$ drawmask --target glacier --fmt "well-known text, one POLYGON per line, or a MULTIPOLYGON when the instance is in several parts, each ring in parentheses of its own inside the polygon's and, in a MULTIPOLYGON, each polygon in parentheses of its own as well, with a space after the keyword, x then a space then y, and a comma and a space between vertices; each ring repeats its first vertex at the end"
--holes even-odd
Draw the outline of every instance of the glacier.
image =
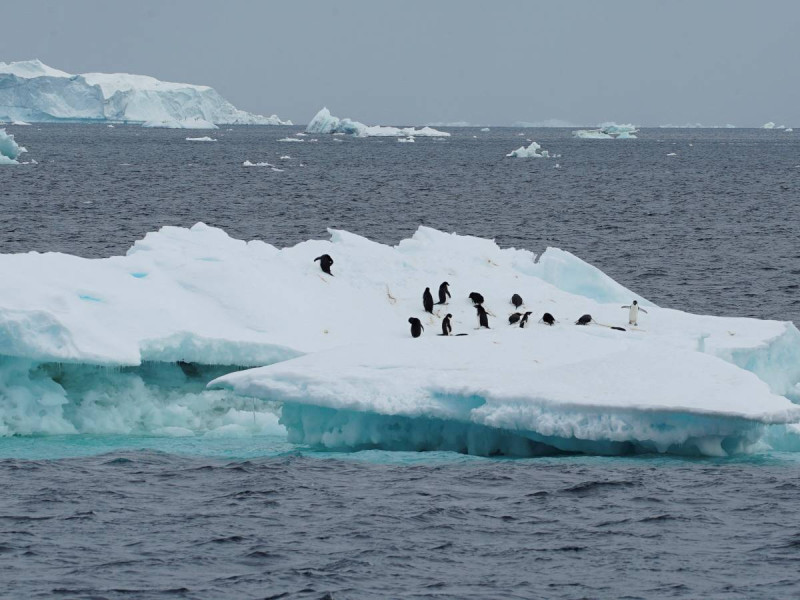
POLYGON ((597 129, 585 130, 577 130, 572 132, 573 136, 582 139, 635 139, 638 131, 634 125, 630 124, 619 124, 612 122, 607 122, 599 125, 597 129))
POLYGON ((357 137, 412 137, 416 136, 431 137, 450 137, 449 133, 437 130, 427 126, 419 128, 409 127, 402 128, 385 126, 368 126, 348 118, 341 119, 332 115, 327 107, 323 107, 313 118, 306 128, 306 133, 323 134, 345 134, 357 137))
POLYGON ((506 155, 506 157, 527 158, 556 158, 561 156, 559 155, 552 155, 546 150, 541 149, 541 146, 533 140, 528 147, 522 146, 506 155))
POLYGON ((606 454, 650 452, 720 456, 749 451, 761 444, 789 444, 800 420, 800 332, 789 322, 696 315, 656 306, 569 252, 549 247, 541 254, 498 246, 492 240, 450 234, 424 227, 392 247, 340 230, 330 230, 330 240, 311 240, 282 250, 265 242, 236 240, 219 229, 199 223, 191 228, 165 227, 138 240, 125 255, 93 260, 57 253, 0 254, 4 293, 0 299, 0 435, 146 432, 153 435, 246 435, 286 431, 290 441, 324 449, 451 450, 475 454, 525 456, 563 452, 606 454), (449 280, 453 298, 430 315, 422 312, 421 290, 449 280), (511 294, 520 292, 533 316, 527 329, 507 326, 511 294), (476 331, 477 321, 467 293, 478 290, 485 295, 492 329, 476 331), (638 328, 628 328, 626 305, 635 298, 648 310, 638 328), (325 276, 313 259, 325 252, 334 256, 333 277, 325 276), (408 316, 420 317, 426 329, 421 339, 409 338, 408 316), (444 313, 452 313, 456 337, 437 336, 444 313), (534 322, 547 310, 559 321, 551 328, 534 322), (576 328, 574 319, 589 312, 598 324, 576 328))
POLYGON ((22 153, 27 152, 26 148, 19 145, 15 140, 13 134, 8 134, 4 128, 0 128, 0 165, 19 165, 18 159, 22 153))
POLYGON ((219 124, 273 125, 291 125, 291 121, 283 121, 275 115, 266 117, 239 110, 208 86, 166 82, 148 76, 119 73, 114 74, 92 73, 74 75, 49 67, 37 59, 8 63, 0 62, 0 120, 35 122, 116 122, 142 124, 151 127, 213 129, 219 124))

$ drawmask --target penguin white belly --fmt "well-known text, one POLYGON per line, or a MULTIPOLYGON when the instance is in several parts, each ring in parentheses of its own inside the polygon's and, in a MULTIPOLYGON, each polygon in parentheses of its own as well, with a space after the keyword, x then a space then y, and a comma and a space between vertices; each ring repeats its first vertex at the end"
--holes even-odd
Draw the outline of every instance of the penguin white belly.
POLYGON ((633 305, 630 307, 629 316, 629 324, 634 324, 638 322, 638 314, 639 310, 637 305, 633 305))

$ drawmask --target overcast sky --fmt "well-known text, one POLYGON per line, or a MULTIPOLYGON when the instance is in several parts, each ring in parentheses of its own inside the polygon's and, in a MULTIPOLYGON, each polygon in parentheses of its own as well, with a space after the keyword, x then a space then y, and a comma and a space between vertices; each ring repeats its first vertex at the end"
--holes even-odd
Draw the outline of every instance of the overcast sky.
POLYGON ((369 124, 416 124, 459 121, 497 125, 557 119, 587 125, 609 120, 647 125, 695 123, 758 126, 767 121, 800 126, 800 0, 682 0, 494 1, 319 1, 241 2, 233 0, 137 0, 133 2, 0 0, 0 61, 36 58, 67 72, 132 72, 168 80, 210 85, 241 109, 306 123, 324 104, 336 115, 351 117, 369 124))

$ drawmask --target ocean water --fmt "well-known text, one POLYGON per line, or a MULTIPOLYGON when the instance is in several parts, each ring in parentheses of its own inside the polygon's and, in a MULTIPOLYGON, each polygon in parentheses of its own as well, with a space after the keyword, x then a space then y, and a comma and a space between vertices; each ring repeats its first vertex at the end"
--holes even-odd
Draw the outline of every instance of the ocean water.
MULTIPOLYGON (((147 433, 136 435, 85 435, 0 438, 0 597, 121 598, 783 598, 800 596, 799 454, 764 451, 751 457, 722 460, 646 456, 630 458, 567 456, 519 460, 478 458, 449 453, 323 453, 290 444, 280 435, 165 437, 147 433)), ((0 252, 59 251, 94 257, 123 253, 137 238, 163 225, 213 224, 238 237, 285 245, 327 235, 326 227, 343 228, 389 244, 411 235, 419 224, 497 239, 499 244, 540 251, 550 245, 568 249, 656 303, 694 312, 800 320, 800 212, 800 136, 780 131, 644 129, 637 140, 574 140, 567 129, 452 129, 452 138, 400 144, 394 140, 307 136, 304 142, 278 142, 301 128, 232 127, 209 133, 217 142, 189 142, 198 132, 87 125, 7 126, 39 164, 0 169, 0 252), (503 156, 528 138, 562 157, 553 159, 508 159, 503 156), (242 167, 244 161, 272 163, 276 167, 242 167)))

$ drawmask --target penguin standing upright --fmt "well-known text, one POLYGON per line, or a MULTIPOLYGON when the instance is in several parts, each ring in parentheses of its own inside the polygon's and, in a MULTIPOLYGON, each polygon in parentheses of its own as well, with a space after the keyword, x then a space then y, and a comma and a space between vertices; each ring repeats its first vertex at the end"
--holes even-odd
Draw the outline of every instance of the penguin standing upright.
POLYGON ((436 304, 446 304, 448 299, 451 295, 448 288, 450 283, 444 281, 439 287, 438 292, 438 296, 439 300, 436 304))
POLYGON ((529 311, 523 314, 521 320, 520 318, 519 328, 523 328, 527 327, 529 317, 532 313, 529 311))
POLYGON ((320 266, 322 271, 329 275, 332 275, 330 269, 334 262, 331 256, 327 254, 324 254, 314 259, 315 262, 320 260, 320 266))
POLYGON ((448 314, 444 318, 442 322, 442 336, 447 336, 451 335, 452 331, 452 327, 451 322, 452 314, 448 314))
POLYGON ((413 338, 417 338, 421 335, 424 328, 421 323, 419 319, 415 317, 412 317, 407 320, 411 325, 411 334, 413 338))
POLYGON ((513 294, 511 298, 511 302, 517 310, 523 304, 523 300, 521 296, 517 293, 513 294))
POLYGON ((639 306, 637 301, 633 300, 631 305, 622 306, 622 308, 629 308, 629 325, 638 326, 638 315, 639 311, 643 312, 647 315, 647 311, 639 306))
POLYGON ((432 295, 429 287, 426 287, 423 296, 423 306, 425 311, 432 314, 434 304, 432 295))
POLYGON ((487 313, 482 305, 478 304, 476 308, 479 320, 479 327, 491 328, 489 326, 487 313))

